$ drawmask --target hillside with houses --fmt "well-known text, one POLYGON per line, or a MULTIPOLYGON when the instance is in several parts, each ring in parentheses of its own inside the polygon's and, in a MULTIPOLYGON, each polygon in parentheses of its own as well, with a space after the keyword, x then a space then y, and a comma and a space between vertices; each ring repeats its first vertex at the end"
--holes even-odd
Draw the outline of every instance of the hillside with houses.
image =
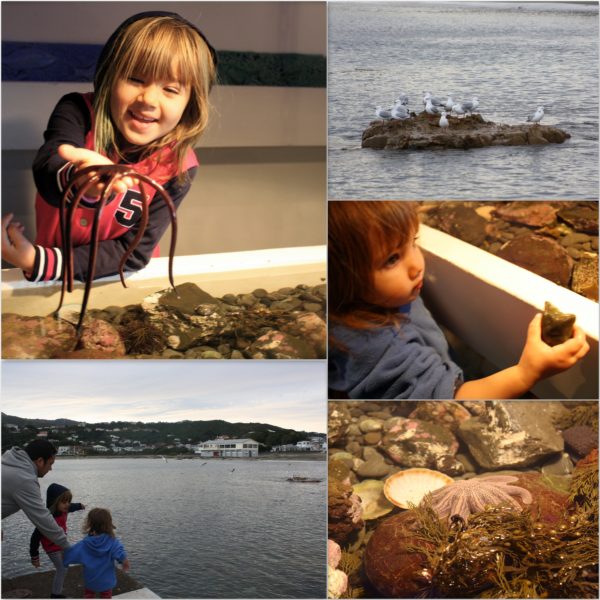
POLYGON ((70 456, 184 455, 206 457, 253 457, 267 453, 324 453, 326 448, 326 436, 322 433, 291 430, 263 423, 230 423, 222 420, 143 423, 139 422, 122 422, 88 423, 62 419, 51 420, 41 419, 28 419, 2 414, 2 453, 14 445, 23 446, 35 438, 48 439, 57 447, 59 455, 70 456))

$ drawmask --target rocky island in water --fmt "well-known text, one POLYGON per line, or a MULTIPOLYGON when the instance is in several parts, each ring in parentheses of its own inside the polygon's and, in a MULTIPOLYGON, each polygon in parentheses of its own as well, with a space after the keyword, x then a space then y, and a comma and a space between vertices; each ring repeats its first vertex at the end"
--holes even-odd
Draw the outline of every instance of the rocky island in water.
POLYGON ((570 134, 556 127, 530 123, 514 125, 498 124, 484 120, 480 113, 462 117, 447 116, 449 126, 445 128, 439 127, 439 117, 433 117, 425 112, 419 114, 411 113, 411 118, 402 120, 396 119, 373 121, 363 133, 361 145, 364 148, 402 150, 407 149, 439 149, 443 148, 466 149, 500 145, 509 146, 557 143, 561 143, 570 138, 570 134))

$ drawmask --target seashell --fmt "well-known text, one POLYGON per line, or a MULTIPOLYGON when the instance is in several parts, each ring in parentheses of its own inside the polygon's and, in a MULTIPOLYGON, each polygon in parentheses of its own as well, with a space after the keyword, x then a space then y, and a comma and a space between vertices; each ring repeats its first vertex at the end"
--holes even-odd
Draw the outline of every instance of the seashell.
POLYGON ((387 499, 395 505, 405 509, 410 508, 409 503, 417 506, 426 494, 432 492, 453 482, 452 478, 440 472, 424 468, 413 468, 398 472, 391 476, 385 481, 384 488, 384 493, 387 499))
POLYGON ((576 318, 574 314, 563 313, 546 300, 543 316, 542 314, 542 339, 547 345, 554 346, 560 344, 568 340, 572 336, 573 328, 576 318))
POLYGON ((376 519, 392 511, 394 507, 385 497, 383 492, 384 484, 381 480, 367 479, 351 487, 353 492, 360 497, 363 511, 362 516, 363 520, 369 520, 376 519))

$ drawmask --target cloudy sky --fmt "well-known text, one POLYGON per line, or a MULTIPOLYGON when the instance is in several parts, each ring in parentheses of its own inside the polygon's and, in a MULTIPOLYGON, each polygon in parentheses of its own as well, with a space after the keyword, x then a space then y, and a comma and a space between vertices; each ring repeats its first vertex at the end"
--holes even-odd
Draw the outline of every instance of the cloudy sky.
POLYGON ((112 361, 91 361, 2 361, 2 410, 5 414, 28 418, 66 418, 94 423, 103 421, 122 420, 147 422, 154 421, 204 420, 221 419, 232 422, 261 422, 297 430, 326 432, 326 366, 324 361, 156 361, 134 360, 112 361))

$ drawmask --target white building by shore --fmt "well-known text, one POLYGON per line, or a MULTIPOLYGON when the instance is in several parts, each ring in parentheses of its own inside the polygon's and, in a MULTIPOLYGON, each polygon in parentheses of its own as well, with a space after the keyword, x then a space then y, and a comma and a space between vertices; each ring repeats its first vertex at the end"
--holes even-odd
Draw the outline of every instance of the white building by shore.
POLYGON ((258 442, 248 438, 243 439, 217 439, 199 443, 195 453, 200 455, 203 458, 245 457, 254 457, 258 456, 259 448, 258 442))

